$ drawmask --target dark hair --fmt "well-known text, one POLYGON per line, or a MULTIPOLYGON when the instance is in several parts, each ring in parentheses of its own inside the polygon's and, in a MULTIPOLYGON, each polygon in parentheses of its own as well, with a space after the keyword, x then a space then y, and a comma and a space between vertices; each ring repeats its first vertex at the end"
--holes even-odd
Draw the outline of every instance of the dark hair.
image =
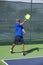
POLYGON ((16 19, 16 22, 20 22, 20 19, 16 19))

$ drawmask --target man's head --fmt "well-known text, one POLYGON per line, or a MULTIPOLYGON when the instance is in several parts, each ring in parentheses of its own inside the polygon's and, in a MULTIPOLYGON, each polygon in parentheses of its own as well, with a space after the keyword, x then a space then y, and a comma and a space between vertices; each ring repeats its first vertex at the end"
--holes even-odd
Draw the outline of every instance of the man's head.
POLYGON ((20 22, 20 19, 16 19, 16 22, 20 22))

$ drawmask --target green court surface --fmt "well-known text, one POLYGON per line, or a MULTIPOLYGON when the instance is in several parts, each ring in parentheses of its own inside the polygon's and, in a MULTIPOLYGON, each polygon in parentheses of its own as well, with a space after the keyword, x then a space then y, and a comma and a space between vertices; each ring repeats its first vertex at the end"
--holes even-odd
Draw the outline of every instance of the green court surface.
POLYGON ((42 57, 43 55, 43 44, 39 43, 41 44, 25 44, 25 51, 27 51, 27 54, 24 56, 22 56, 20 52, 22 51, 21 46, 22 45, 16 45, 14 49, 14 50, 16 53, 11 54, 10 51, 11 45, 2 45, 4 46, 0 45, 0 64, 1 65, 6 65, 2 63, 4 62, 1 61, 3 59, 4 60, 5 59, 9 59, 22 58, 29 58, 33 57, 31 58, 36 57, 42 57))

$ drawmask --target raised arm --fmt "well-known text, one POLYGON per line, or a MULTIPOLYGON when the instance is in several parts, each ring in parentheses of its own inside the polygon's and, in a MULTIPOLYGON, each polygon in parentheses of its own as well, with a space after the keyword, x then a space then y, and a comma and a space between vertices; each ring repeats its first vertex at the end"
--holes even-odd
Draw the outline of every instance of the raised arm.
POLYGON ((26 19, 19 24, 22 25, 27 21, 27 20, 26 19))

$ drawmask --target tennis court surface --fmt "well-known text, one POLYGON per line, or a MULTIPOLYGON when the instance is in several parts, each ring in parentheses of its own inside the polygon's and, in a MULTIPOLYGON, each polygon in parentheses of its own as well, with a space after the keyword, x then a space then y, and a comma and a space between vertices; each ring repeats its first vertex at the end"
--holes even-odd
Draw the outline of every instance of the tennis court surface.
POLYGON ((18 59, 6 60, 2 60, 2 62, 3 62, 7 65, 43 65, 43 57, 40 57, 36 58, 30 58, 18 59))

